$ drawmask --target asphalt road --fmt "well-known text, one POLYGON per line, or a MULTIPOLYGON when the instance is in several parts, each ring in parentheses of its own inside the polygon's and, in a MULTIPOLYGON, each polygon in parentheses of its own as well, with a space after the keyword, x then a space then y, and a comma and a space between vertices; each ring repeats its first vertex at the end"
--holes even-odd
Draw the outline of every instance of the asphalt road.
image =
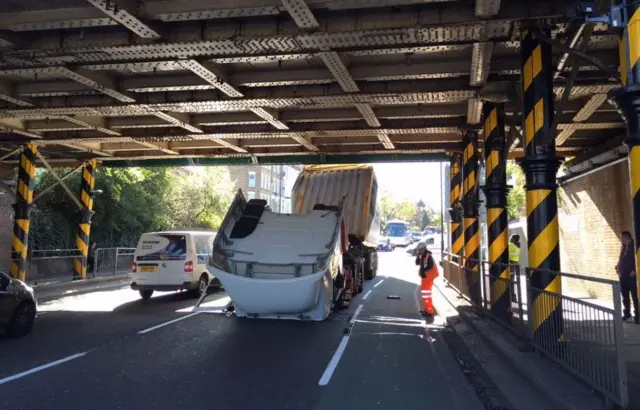
POLYGON ((156 296, 144 303, 136 293, 126 288, 66 298, 43 305, 33 333, 22 339, 0 338, 0 409, 64 409, 89 407, 93 409, 196 409, 249 410, 256 409, 353 410, 386 409, 394 410, 455 409, 473 410, 484 409, 440 335, 442 320, 427 326, 418 314, 417 284, 418 279, 413 261, 401 248, 394 252, 381 254, 379 276, 366 284, 364 292, 354 300, 349 309, 337 313, 323 323, 240 319, 211 313, 190 314, 188 309, 196 302, 186 294, 172 293, 156 296))

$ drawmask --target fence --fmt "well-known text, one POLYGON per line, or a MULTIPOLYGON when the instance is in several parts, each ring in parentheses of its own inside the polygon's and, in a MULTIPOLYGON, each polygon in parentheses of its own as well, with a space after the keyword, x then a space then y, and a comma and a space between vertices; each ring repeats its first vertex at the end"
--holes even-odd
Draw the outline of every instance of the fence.
MULTIPOLYGON (((29 252, 26 269, 26 282, 33 284, 38 284, 69 280, 73 279, 73 265, 76 258, 84 258, 79 249, 54 249, 52 250, 34 250, 29 252)), ((130 272, 135 248, 99 248, 95 250, 94 263, 87 268, 87 277, 108 276, 130 272)), ((10 269, 11 260, 0 260, 0 271, 8 273, 10 269)))
POLYGON ((608 306, 535 287, 530 280, 532 271, 527 269, 522 276, 516 266, 510 266, 510 278, 497 278, 496 272, 503 272, 505 267, 483 262, 479 271, 471 271, 465 267, 469 260, 446 252, 443 262, 444 278, 459 294, 480 309, 481 313, 489 316, 528 341, 536 350, 560 365, 609 399, 625 408, 628 403, 625 353, 619 282, 610 280, 559 272, 536 271, 537 275, 546 273, 558 276, 558 280, 580 280, 596 282, 610 287, 614 304, 608 306), (538 317, 555 309, 562 312, 558 325, 551 327, 541 325, 538 317), (492 309, 496 304, 506 302, 492 299, 492 286, 494 296, 501 293, 498 289, 508 291, 508 312, 504 315, 504 309, 492 309), (477 274, 482 286, 480 303, 472 297, 473 289, 469 285, 469 278, 477 274), (534 310, 541 313, 535 315, 534 310))

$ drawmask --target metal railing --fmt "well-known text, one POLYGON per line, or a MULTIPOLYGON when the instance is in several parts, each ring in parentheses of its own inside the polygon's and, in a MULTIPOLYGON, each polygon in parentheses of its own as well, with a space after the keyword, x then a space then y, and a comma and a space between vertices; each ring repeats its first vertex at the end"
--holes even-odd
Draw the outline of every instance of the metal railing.
POLYGON ((557 307, 561 309, 562 321, 553 327, 539 326, 534 330, 532 324, 538 320, 528 320, 530 341, 538 351, 559 364, 610 399, 624 407, 628 404, 627 382, 624 335, 622 317, 620 285, 617 281, 593 277, 560 272, 553 272, 537 270, 536 274, 545 273, 556 275, 560 278, 581 280, 610 286, 613 298, 612 307, 542 289, 531 284, 531 270, 527 268, 527 300, 533 302, 527 304, 529 317, 535 318, 533 310, 538 309, 546 313, 557 307))
POLYGON ((97 277, 112 276, 120 274, 124 274, 131 271, 132 264, 134 256, 135 248, 114 247, 116 248, 97 248, 94 253, 93 267, 90 263, 88 267, 88 272, 97 277))
MULTIPOLYGON (((74 260, 78 258, 84 258, 79 249, 51 249, 49 250, 35 250, 29 251, 25 273, 26 282, 33 284, 40 284, 59 281, 72 280, 74 260)), ((93 264, 90 259, 87 268, 87 278, 102 276, 110 276, 130 272, 135 248, 97 248, 94 253, 93 264)), ((0 271, 9 273, 12 259, 2 259, 0 263, 0 271)))
MULTIPOLYGON (((535 350, 552 360, 602 394, 607 399, 625 408, 628 403, 627 381, 620 287, 618 281, 560 272, 547 272, 559 276, 558 280, 578 280, 610 287, 613 300, 611 305, 582 299, 535 287, 530 281, 532 271, 528 268, 523 276, 516 265, 509 266, 510 272, 509 278, 496 277, 494 273, 505 271, 487 262, 482 263, 480 271, 472 273, 464 267, 467 261, 462 257, 445 252, 443 260, 443 273, 448 286, 454 288, 460 295, 478 308, 483 315, 487 315, 528 341, 535 350), (509 311, 505 316, 503 308, 498 310, 504 315, 497 314, 492 308, 497 301, 491 301, 491 286, 494 286, 494 295, 501 293, 496 291, 495 286, 509 292, 509 311), (482 300, 480 304, 473 302, 467 282, 470 274, 478 275, 482 285, 482 300), (538 318, 553 310, 561 310, 560 324, 553 327, 541 326, 538 318)), ((538 269, 536 274, 545 273, 538 269)))

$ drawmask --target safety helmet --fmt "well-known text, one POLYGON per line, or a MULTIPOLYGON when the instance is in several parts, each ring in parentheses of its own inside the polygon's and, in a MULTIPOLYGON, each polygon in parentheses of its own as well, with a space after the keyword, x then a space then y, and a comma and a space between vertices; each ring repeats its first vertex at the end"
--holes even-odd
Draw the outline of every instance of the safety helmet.
POLYGON ((422 242, 419 242, 417 246, 417 250, 421 251, 422 250, 427 250, 427 248, 426 243, 422 242))

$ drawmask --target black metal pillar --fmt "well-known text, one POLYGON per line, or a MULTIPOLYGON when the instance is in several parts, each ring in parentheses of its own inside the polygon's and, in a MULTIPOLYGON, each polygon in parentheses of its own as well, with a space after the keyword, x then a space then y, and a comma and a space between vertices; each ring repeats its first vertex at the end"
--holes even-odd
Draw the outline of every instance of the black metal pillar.
POLYGON ((482 301, 480 273, 480 246, 479 213, 478 169, 477 142, 478 134, 474 131, 467 131, 463 139, 464 154, 463 155, 463 197, 462 201, 464 222, 464 244, 465 268, 465 278, 468 294, 472 302, 481 305, 482 301))
POLYGON ((10 275, 15 278, 25 281, 28 267, 28 238, 30 226, 30 212, 33 199, 33 185, 36 168, 35 164, 37 148, 36 144, 29 144, 24 146, 20 158, 17 189, 16 202, 13 206, 15 211, 14 225, 14 229, 12 241, 12 260, 10 270, 10 275))
MULTIPOLYGON (((609 96, 610 102, 615 105, 627 124, 628 134, 625 143, 629 149, 628 160, 629 164, 632 205, 634 236, 635 241, 636 267, 640 266, 640 5, 636 2, 627 8, 628 20, 619 44, 620 66, 620 71, 624 87, 612 90, 609 96)), ((637 280, 640 284, 640 275, 637 275, 637 280)))
POLYGON ((557 208, 557 187, 556 174, 563 158, 556 156, 555 135, 549 139, 554 115, 553 66, 550 46, 533 38, 532 33, 523 28, 521 45, 522 67, 524 140, 525 156, 521 162, 526 178, 526 193, 528 260, 531 288, 530 312, 532 316, 530 322, 534 340, 539 343, 554 344, 563 339, 562 307, 560 298, 551 296, 547 292, 561 294, 559 235, 557 208))
POLYGON ((502 320, 507 321, 511 318, 510 309, 511 305, 509 281, 510 277, 509 256, 508 246, 509 242, 508 233, 507 195, 509 190, 506 179, 506 168, 504 114, 504 104, 495 104, 485 102, 483 108, 484 128, 485 184, 482 188, 485 195, 487 212, 488 250, 488 255, 490 279, 490 306, 492 314, 502 320))
POLYGON ((462 159, 460 154, 453 154, 451 158, 450 167, 450 203, 451 207, 448 211, 450 215, 450 252, 454 255, 463 256, 463 246, 464 242, 463 229, 463 222, 462 209, 460 204, 462 189, 462 178, 461 165, 462 159))

